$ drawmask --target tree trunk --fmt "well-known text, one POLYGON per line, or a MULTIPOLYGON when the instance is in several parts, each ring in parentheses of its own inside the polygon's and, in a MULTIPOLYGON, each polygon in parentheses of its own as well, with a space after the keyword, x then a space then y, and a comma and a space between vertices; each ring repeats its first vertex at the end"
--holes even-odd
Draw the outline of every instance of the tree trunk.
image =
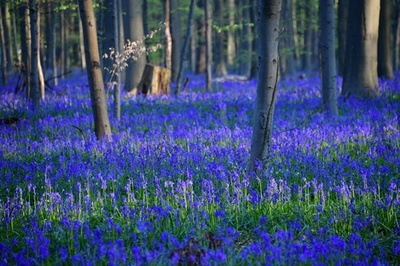
POLYGON ((170 9, 170 0, 165 0, 164 3, 165 24, 165 44, 166 42, 165 49, 165 64, 166 68, 171 69, 172 61, 172 42, 171 31, 170 18, 171 14, 170 9))
MULTIPOLYGON (((102 42, 103 44, 104 50, 102 56, 105 54, 110 54, 110 48, 118 49, 115 46, 116 41, 115 40, 115 29, 114 24, 115 20, 114 11, 114 0, 105 0, 104 3, 104 26, 105 34, 104 32, 105 37, 102 42)), ((111 82, 111 78, 110 71, 112 69, 113 65, 113 61, 111 60, 106 59, 104 60, 103 61, 103 76, 106 83, 111 82)))
POLYGON ((7 84, 7 58, 6 53, 7 55, 6 49, 5 38, 3 20, 3 15, 1 11, 0 12, 0 35, 1 53, 1 58, 2 80, 2 84, 5 85, 7 84))
POLYGON ((26 90, 26 98, 28 102, 31 94, 31 79, 30 75, 31 71, 31 51, 32 53, 31 46, 31 37, 30 20, 28 4, 21 4, 20 10, 21 18, 21 55, 23 62, 22 61, 23 66, 22 69, 24 76, 24 82, 26 90))
POLYGON ((346 41, 346 55, 342 94, 346 96, 351 94, 360 97, 374 97, 379 96, 377 68, 377 59, 379 23, 380 0, 363 0, 361 1, 349 1, 349 13, 347 25, 348 25, 346 41))
POLYGON ((394 15, 392 27, 393 35, 393 45, 392 43, 393 51, 393 67, 395 71, 399 68, 400 60, 400 9, 400 0, 393 0, 393 5, 394 15))
POLYGON ((157 66, 149 64, 146 64, 141 81, 140 82, 137 87, 138 89, 138 93, 146 94, 161 95, 169 95, 170 87, 171 71, 170 69, 157 66))
POLYGON ((213 57, 212 48, 212 22, 213 24, 212 17, 212 1, 210 0, 204 0, 205 17, 206 27, 206 90, 211 92, 212 88, 212 59, 213 61, 212 55, 213 57))
POLYGON ((338 54, 339 52, 338 59, 338 71, 339 75, 343 77, 344 75, 344 70, 345 60, 346 50, 345 52, 346 46, 346 34, 347 30, 348 8, 348 4, 349 0, 339 0, 338 5, 338 54))
POLYGON ((392 79, 394 78, 392 63, 391 35, 392 33, 391 29, 392 15, 392 4, 391 0, 381 0, 381 4, 379 26, 378 49, 378 76, 383 78, 392 79))
POLYGON ((38 72, 40 71, 38 67, 39 63, 38 58, 39 58, 38 51, 38 41, 39 43, 38 36, 38 8, 36 0, 29 0, 30 18, 31 42, 31 63, 30 74, 31 80, 30 97, 32 101, 35 108, 38 108, 40 104, 40 93, 39 76, 38 72))
MULTIPOLYGON (((233 65, 236 51, 235 46, 234 32, 235 18, 235 0, 228 0, 228 19, 229 29, 227 33, 227 61, 228 65, 233 65)), ((244 0, 245 2, 248 0, 244 0)))
POLYGON ((338 115, 337 100, 337 81, 336 68, 335 45, 335 28, 334 5, 334 0, 320 0, 319 8, 320 18, 320 52, 321 50, 320 60, 322 79, 322 86, 323 104, 325 112, 329 115, 338 115))
POLYGON ((313 8, 310 3, 304 4, 305 6, 305 22, 304 43, 304 49, 303 60, 302 69, 305 71, 310 71, 312 68, 313 43, 313 30, 311 25, 312 17, 313 11, 312 13, 312 8, 313 8))
POLYGON ((274 111, 279 71, 279 58, 278 54, 279 34, 279 24, 281 9, 281 1, 277 0, 258 0, 258 7, 259 12, 258 23, 258 33, 259 37, 258 50, 259 61, 258 62, 259 69, 258 73, 257 94, 253 123, 253 132, 251 146, 249 170, 255 172, 258 160, 264 169, 267 166, 272 136, 272 131, 274 111))
POLYGON ((251 66, 252 62, 252 40, 250 24, 250 7, 249 0, 242 0, 242 35, 240 45, 240 55, 239 74, 248 77, 250 77, 251 66))
POLYGON ((13 57, 15 49, 15 46, 12 45, 12 41, 11 32, 12 32, 10 12, 9 8, 9 4, 6 3, 1 9, 3 21, 4 34, 4 38, 6 50, 6 60, 7 62, 6 67, 8 72, 12 71, 13 67, 13 57))
POLYGON ((189 10, 186 35, 184 43, 181 50, 180 62, 179 64, 177 77, 176 84, 175 94, 178 95, 180 92, 180 88, 181 78, 183 70, 183 64, 186 52, 189 42, 189 41, 192 37, 193 39, 192 34, 193 15, 194 11, 194 0, 191 0, 189 10))
MULTIPOLYGON (((136 41, 142 39, 144 36, 143 22, 142 11, 142 0, 129 0, 128 11, 127 9, 129 22, 126 26, 129 28, 127 30, 128 34, 127 38, 131 41, 136 41)), ((126 69, 126 74, 125 85, 124 89, 127 91, 131 91, 135 89, 139 83, 146 64, 146 60, 145 56, 139 56, 136 61, 132 60, 129 60, 128 65, 126 69)))
MULTIPOLYGON (((120 0, 113 0, 113 14, 114 38, 113 36, 115 50, 118 54, 120 52, 119 33, 120 33, 119 20, 120 0)), ((118 72, 115 78, 114 97, 114 116, 119 122, 121 118, 121 101, 120 99, 121 95, 121 91, 120 87, 121 83, 121 79, 119 69, 118 72)))
POLYGON ((294 29, 293 26, 293 18, 292 16, 293 12, 292 8, 293 4, 293 0, 282 0, 282 9, 281 24, 284 31, 281 38, 279 48, 280 54, 280 58, 281 76, 284 77, 292 75, 296 71, 295 54, 294 29))
POLYGON ((197 41, 198 39, 197 50, 198 50, 197 54, 196 63, 197 61, 196 68, 196 74, 201 74, 205 73, 207 68, 206 63, 206 49, 206 25, 205 20, 201 18, 202 19, 198 19, 197 24, 199 26, 198 31, 197 30, 199 37, 198 35, 197 41))
POLYGON ((46 67, 47 71, 51 74, 52 78, 50 82, 51 84, 56 85, 58 84, 57 72, 56 53, 56 40, 55 42, 56 34, 56 30, 55 23, 56 23, 54 10, 54 6, 52 1, 48 1, 46 5, 47 12, 46 13, 46 41, 47 45, 46 54, 46 67))
POLYGON ((41 23, 40 8, 40 3, 36 3, 36 11, 37 21, 36 25, 37 31, 36 29, 37 35, 37 46, 36 44, 37 49, 36 56, 37 56, 38 70, 39 84, 40 98, 43 99, 45 98, 45 83, 43 70, 41 60, 41 34, 40 27, 41 23))
POLYGON ((87 72, 90 88, 93 113, 94 117, 95 133, 98 140, 102 140, 104 137, 109 138, 111 137, 111 130, 108 113, 104 85, 100 63, 96 24, 96 21, 94 13, 92 0, 78 0, 82 22, 84 37, 86 61, 88 63, 87 68, 87 72))
POLYGON ((179 70, 180 59, 183 55, 181 54, 182 44, 181 20, 180 16, 179 5, 178 0, 170 0, 170 7, 171 17, 170 15, 171 22, 170 27, 171 25, 172 45, 172 56, 171 73, 172 80, 176 82, 179 70))
POLYGON ((198 37, 197 23, 192 23, 191 27, 193 28, 191 29, 192 33, 190 40, 190 68, 192 73, 194 73, 196 72, 197 60, 196 61, 197 55, 197 44, 198 40, 197 35, 198 37))
MULTIPOLYGON (((227 75, 226 63, 225 62, 224 43, 225 37, 224 39, 225 32, 222 30, 217 30, 219 29, 215 30, 214 29, 215 37, 215 59, 216 69, 215 71, 217 76, 222 76, 227 75)), ((223 26, 223 12, 222 8, 223 2, 222 0, 216 0, 214 1, 215 13, 215 25, 216 23, 218 28, 222 28, 223 26)))

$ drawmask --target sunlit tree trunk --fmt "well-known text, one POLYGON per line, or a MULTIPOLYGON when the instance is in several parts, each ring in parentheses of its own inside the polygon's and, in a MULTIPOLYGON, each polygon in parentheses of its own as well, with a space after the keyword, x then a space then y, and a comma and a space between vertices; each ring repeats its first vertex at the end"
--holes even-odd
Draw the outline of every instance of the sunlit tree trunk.
MULTIPOLYGON (((227 62, 229 65, 233 65, 236 51, 235 46, 234 34, 235 14, 235 0, 228 0, 228 19, 229 29, 227 35, 227 62)), ((244 0, 245 2, 248 0, 244 0)))
POLYGON ((20 29, 21 33, 20 37, 21 45, 21 59, 22 69, 24 77, 24 82, 27 102, 30 99, 31 79, 30 75, 31 71, 31 36, 30 21, 28 4, 24 3, 19 7, 20 15, 20 29))
POLYGON ((165 28, 164 26, 165 32, 165 64, 166 68, 171 69, 172 63, 172 42, 171 31, 170 18, 171 14, 170 9, 170 0, 165 0, 164 3, 165 24, 165 28))
POLYGON ((334 5, 334 0, 320 0, 319 10, 320 18, 320 50, 321 52, 320 59, 322 82, 322 86, 323 104, 325 112, 329 115, 338 115, 337 100, 337 82, 336 67, 335 44, 335 28, 334 5))
POLYGON ((389 79, 393 79, 394 77, 392 63, 392 51, 391 47, 392 43, 391 41, 392 33, 391 29, 392 17, 392 0, 381 0, 380 18, 379 25, 378 50, 378 76, 389 79))
POLYGON ((351 94, 360 97, 374 97, 379 95, 378 83, 377 64, 379 22, 380 0, 361 0, 359 1, 349 1, 349 8, 348 25, 346 41, 346 54, 344 74, 342 94, 346 96, 351 94))
POLYGON ((94 117, 95 133, 98 140, 111 137, 111 130, 108 113, 101 67, 100 62, 96 25, 96 21, 94 13, 92 0, 78 0, 82 22, 84 37, 86 61, 88 63, 87 68, 87 72, 90 88, 93 113, 94 117))
POLYGON ((210 0, 204 0, 205 17, 206 27, 206 90, 211 92, 212 88, 212 65, 213 59, 212 44, 213 46, 212 37, 212 25, 213 21, 212 16, 212 1, 210 0))
POLYGON ((15 53, 16 48, 12 43, 12 25, 11 21, 12 21, 10 14, 9 4, 7 2, 1 9, 3 22, 4 34, 4 39, 6 50, 6 60, 7 62, 6 67, 8 72, 12 71, 13 69, 13 56, 15 53))
POLYGON ((258 54, 259 58, 258 65, 258 73, 257 94, 254 113, 253 124, 253 131, 251 145, 249 171, 255 171, 258 160, 264 169, 267 166, 271 144, 273 120, 279 71, 279 58, 278 54, 279 36, 279 25, 281 10, 281 1, 277 0, 258 0, 258 8, 259 14, 257 27, 259 39, 258 44, 258 54))

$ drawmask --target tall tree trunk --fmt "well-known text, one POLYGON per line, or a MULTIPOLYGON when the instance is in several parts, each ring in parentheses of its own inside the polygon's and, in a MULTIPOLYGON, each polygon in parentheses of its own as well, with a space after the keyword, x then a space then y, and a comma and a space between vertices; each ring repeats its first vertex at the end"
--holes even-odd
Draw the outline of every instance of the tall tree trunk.
MULTIPOLYGON (((102 56, 105 54, 110 54, 110 48, 118 49, 115 46, 116 41, 115 40, 115 29, 114 25, 115 21, 114 12, 114 0, 104 0, 104 27, 105 32, 104 34, 105 38, 102 41, 104 49, 102 56)), ((103 76, 106 83, 112 81, 110 80, 111 76, 110 72, 113 66, 113 61, 106 58, 103 62, 103 76)))
POLYGON ((258 50, 259 61, 258 62, 259 69, 258 73, 257 94, 253 122, 253 130, 251 146, 249 170, 252 171, 256 170, 257 161, 261 162, 263 169, 267 166, 271 144, 273 120, 279 71, 279 58, 278 54, 279 36, 279 25, 281 9, 281 1, 277 0, 259 0, 258 3, 259 16, 257 25, 259 37, 258 50))
POLYGON ((292 16, 293 12, 292 8, 293 4, 293 0, 282 0, 282 9, 281 24, 284 31, 281 37, 279 48, 280 54, 280 58, 281 76, 284 77, 292 75, 296 71, 295 54, 294 29, 293 26, 293 18, 292 16))
MULTIPOLYGON (((113 38, 115 43, 114 44, 115 50, 118 54, 120 52, 119 33, 120 33, 119 20, 120 0, 113 0, 113 20, 114 32, 114 36, 113 38)), ((120 87, 121 83, 121 79, 120 74, 118 69, 118 72, 115 78, 114 99, 114 116, 119 122, 121 118, 121 91, 120 87)))
POLYGON ((37 31, 36 29, 37 35, 37 46, 36 44, 37 49, 36 56, 37 56, 38 70, 39 84, 40 98, 43 99, 45 98, 45 83, 43 70, 41 60, 41 33, 40 28, 41 22, 40 9, 41 5, 40 3, 36 3, 36 11, 37 21, 36 25, 37 31))
POLYGON ((349 1, 349 8, 348 25, 346 41, 346 55, 342 94, 346 96, 351 94, 360 97, 374 97, 379 95, 377 68, 377 59, 379 22, 380 0, 362 0, 360 1, 349 1))
POLYGON ((4 35, 5 44, 6 50, 6 60, 7 62, 6 67, 8 72, 12 71, 13 65, 13 56, 15 53, 15 46, 12 45, 12 39, 11 32, 12 32, 10 12, 8 3, 6 3, 1 9, 3 21, 4 35))
POLYGON ((65 12, 66 11, 62 10, 60 12, 60 71, 61 77, 65 77, 64 76, 66 73, 66 62, 65 64, 66 59, 66 55, 65 51, 67 50, 66 41, 66 33, 65 35, 66 27, 66 23, 65 12))
POLYGON ((192 32, 193 26, 192 28, 193 20, 193 16, 194 10, 195 0, 191 0, 189 10, 188 20, 187 24, 186 35, 181 51, 180 62, 179 64, 177 77, 176 84, 175 94, 178 95, 180 92, 180 87, 181 79, 183 71, 183 64, 186 52, 189 42, 192 37, 192 32))
POLYGON ((7 55, 5 40, 4 28, 3 21, 3 15, 1 11, 0 13, 0 35, 1 53, 1 58, 2 80, 2 84, 5 85, 7 84, 7 58, 6 53, 7 55))
POLYGON ((32 101, 35 108, 39 107, 41 97, 39 81, 39 62, 38 58, 39 58, 38 52, 39 48, 38 46, 39 42, 38 35, 38 8, 36 0, 29 0, 30 17, 31 41, 31 63, 30 74, 31 80, 30 97, 32 101))
MULTIPOLYGON (((128 16, 129 22, 127 25, 128 29, 127 30, 128 34, 127 38, 131 41, 136 41, 142 39, 144 36, 143 22, 142 11, 142 0, 129 0, 128 12, 128 16)), ((130 60, 126 69, 126 74, 125 85, 124 89, 127 91, 135 90, 141 79, 145 67, 146 61, 145 56, 139 56, 136 61, 130 60)))
POLYGON ((322 80, 322 86, 323 104, 325 112, 329 115, 338 115, 337 100, 337 82, 336 67, 335 44, 335 27, 334 4, 334 0, 320 0, 319 8, 320 18, 320 49, 321 53, 320 60, 322 80))
POLYGON ((311 4, 309 3, 305 3, 305 19, 304 46, 303 62, 302 66, 303 70, 308 71, 312 70, 312 65, 313 45, 313 30, 311 25, 312 20, 313 8, 311 4))
POLYGON ((165 56, 166 54, 165 64, 166 68, 171 69, 172 63, 172 43, 170 19, 171 14, 170 9, 170 0, 165 0, 164 3, 165 24, 165 44, 166 42, 165 49, 165 56))
POLYGON ((235 0, 228 0, 228 19, 229 29, 227 33, 227 61, 228 65, 233 65, 236 52, 235 45, 234 33, 235 17, 235 0))
POLYGON ((240 57, 239 74, 248 77, 250 77, 251 66, 252 62, 252 40, 250 22, 251 24, 250 17, 250 7, 249 0, 242 0, 242 35, 240 45, 240 57))
POLYGON ((172 55, 171 76, 172 80, 176 82, 179 70, 180 59, 182 55, 181 53, 182 45, 182 37, 181 20, 179 6, 179 1, 177 0, 169 0, 170 2, 170 7, 171 17, 170 15, 171 22, 170 27, 171 25, 172 45, 172 55))
POLYGON ((348 4, 349 0, 339 0, 338 5, 338 71, 339 75, 343 77, 344 75, 344 70, 345 60, 346 50, 345 52, 346 46, 346 34, 347 30, 348 8, 348 4))
POLYGON ((212 88, 212 63, 213 59, 212 46, 212 22, 213 24, 212 17, 212 1, 210 0, 204 0, 205 17, 206 27, 206 90, 211 92, 212 88))
POLYGON ((78 0, 82 22, 84 35, 86 62, 88 63, 87 68, 87 72, 90 88, 93 113, 94 117, 95 133, 98 140, 102 140, 104 137, 111 138, 111 130, 108 113, 101 67, 100 60, 97 36, 96 21, 94 13, 92 0, 78 0))
MULTIPOLYGON (((224 51, 224 43, 225 37, 224 39, 225 32, 217 29, 218 30, 214 30, 215 36, 215 61, 216 67, 215 71, 217 76, 222 76, 227 75, 227 72, 224 51)), ((222 10, 223 1, 221 0, 216 0, 214 1, 214 5, 215 11, 214 9, 215 19, 215 25, 216 23, 218 28, 223 28, 223 8, 222 10)))
POLYGON ((78 20, 79 28, 79 50, 81 66, 82 69, 86 69, 87 66, 86 61, 85 52, 83 30, 82 20, 80 16, 80 14, 78 11, 79 21, 78 20))
POLYGON ((31 70, 31 38, 30 21, 28 4, 24 3, 19 7, 20 14, 21 20, 20 18, 21 40, 21 59, 22 69, 24 77, 24 82, 26 90, 26 98, 28 102, 30 98, 31 80, 30 76, 31 70))
POLYGON ((191 25, 192 29, 191 30, 192 34, 190 40, 190 69, 192 73, 194 73, 196 72, 197 60, 196 61, 197 55, 197 44, 198 40, 197 35, 198 37, 197 23, 192 23, 191 25))
POLYGON ((199 74, 205 73, 207 68, 206 63, 206 35, 206 25, 205 20, 201 18, 197 20, 198 30, 198 36, 197 40, 198 42, 197 47, 198 53, 197 51, 196 66, 196 73, 199 74))
POLYGON ((55 42, 56 34, 56 27, 55 22, 56 24, 54 9, 54 5, 52 1, 47 1, 46 6, 46 41, 47 45, 46 54, 46 66, 47 72, 51 74, 52 78, 50 83, 54 85, 58 84, 57 72, 56 53, 56 40, 55 42))
POLYGON ((394 70, 398 70, 400 62, 400 0, 393 0, 393 8, 394 12, 393 25, 392 32, 393 30, 393 45, 392 43, 393 51, 393 66, 394 70))
POLYGON ((392 17, 392 0, 381 0, 381 4, 379 26, 378 49, 378 76, 389 79, 393 79, 394 77, 392 63, 392 51, 391 46, 392 42, 391 41, 392 33, 391 29, 392 17))

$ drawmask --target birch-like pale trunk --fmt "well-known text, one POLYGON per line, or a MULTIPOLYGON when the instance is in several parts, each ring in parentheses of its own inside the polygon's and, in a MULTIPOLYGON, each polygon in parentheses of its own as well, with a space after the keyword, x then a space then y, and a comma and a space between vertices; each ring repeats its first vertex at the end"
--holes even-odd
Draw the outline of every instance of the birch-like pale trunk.
POLYGON ((262 167, 266 168, 268 162, 271 144, 274 110, 276 99, 277 87, 279 71, 279 57, 278 53, 279 35, 279 25, 281 10, 281 1, 277 0, 258 0, 258 14, 259 14, 257 27, 258 33, 258 71, 257 92, 253 122, 253 132, 251 144, 249 172, 256 171, 257 161, 261 162, 262 167))

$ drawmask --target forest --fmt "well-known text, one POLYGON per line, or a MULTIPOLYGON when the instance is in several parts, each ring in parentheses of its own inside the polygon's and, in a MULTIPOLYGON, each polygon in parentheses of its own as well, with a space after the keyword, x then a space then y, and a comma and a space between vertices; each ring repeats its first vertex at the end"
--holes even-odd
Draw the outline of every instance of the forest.
POLYGON ((399 265, 400 259, 400 0, 62 0, 0 0, 0 265, 399 265))

